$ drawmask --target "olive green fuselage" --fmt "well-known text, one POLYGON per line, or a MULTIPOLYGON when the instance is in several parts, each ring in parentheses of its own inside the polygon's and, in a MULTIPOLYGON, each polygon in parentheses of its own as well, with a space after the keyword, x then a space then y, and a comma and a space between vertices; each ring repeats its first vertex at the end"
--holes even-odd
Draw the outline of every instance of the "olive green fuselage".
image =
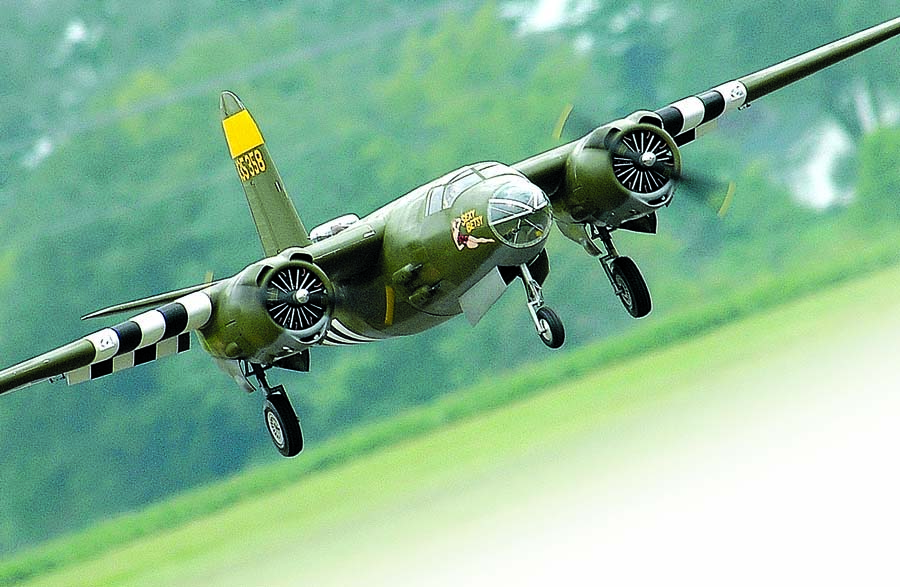
POLYGON ((447 203, 437 204, 442 179, 423 186, 359 221, 358 225, 306 249, 328 274, 327 251, 358 239, 360 230, 383 231, 380 254, 375 262, 344 277, 337 267, 333 277, 335 289, 334 317, 359 335, 376 338, 416 334, 444 322, 461 313, 460 297, 497 267, 515 267, 530 262, 542 251, 549 233, 549 221, 526 246, 510 246, 489 223, 489 203, 499 185, 519 184, 534 187, 526 178, 504 167, 502 175, 487 179, 481 179, 447 203))
POLYGON ((419 333, 442 323, 462 312, 461 298, 490 275, 489 285, 471 295, 477 307, 487 309, 505 289, 506 281, 521 265, 530 263, 543 251, 552 223, 549 200, 541 190, 520 173, 496 162, 464 167, 415 190, 361 219, 325 227, 326 236, 304 247, 292 247, 249 266, 233 278, 218 283, 208 292, 216 301, 212 318, 200 332, 205 349, 216 358, 271 365, 317 344, 333 345, 354 344, 419 333), (290 266, 315 273, 325 288, 326 308, 322 308, 323 319, 302 330, 281 328, 266 309, 268 285, 272 276, 290 266))

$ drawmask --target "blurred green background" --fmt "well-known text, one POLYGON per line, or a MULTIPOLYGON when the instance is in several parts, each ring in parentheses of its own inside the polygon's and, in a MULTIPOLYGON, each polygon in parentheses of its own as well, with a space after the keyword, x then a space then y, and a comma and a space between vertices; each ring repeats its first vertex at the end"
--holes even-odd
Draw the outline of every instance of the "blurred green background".
MULTIPOLYGON (((546 1, 490 2, 396 1, 156 2, 35 0, 3 3, 0 115, 0 232, 0 356, 5 367, 97 328, 76 318, 106 305, 201 282, 208 271, 227 277, 261 256, 260 246, 222 137, 217 102, 220 89, 234 89, 255 114, 298 209, 309 228, 348 211, 364 214, 455 166, 486 159, 513 162, 555 145, 550 132, 565 103, 574 101, 579 117, 599 124, 642 108, 653 109, 896 15, 894 1, 824 5, 820 2, 779 3, 546 1)), ((881 47, 786 89, 733 116, 683 153, 685 168, 737 184, 736 200, 724 221, 685 197, 663 213, 659 236, 621 235, 616 243, 640 264, 654 296, 655 312, 643 322, 664 321, 684 314, 722 316, 721 300, 745 300, 727 308, 764 305, 900 261, 897 196, 900 192, 900 70, 894 47, 881 47)), ((277 458, 261 425, 259 397, 242 394, 202 352, 194 352, 82 386, 40 385, 0 400, 0 554, 5 554, 277 458)), ((310 375, 285 374, 277 379, 288 386, 311 445, 322 444, 360 426, 435 400, 453 391, 549 357, 535 336, 520 293, 513 289, 473 331, 463 319, 421 336, 353 349, 316 349, 310 375)), ((557 234, 549 244, 552 272, 544 294, 566 323, 570 352, 601 339, 627 335, 636 325, 620 307, 596 263, 557 234)))

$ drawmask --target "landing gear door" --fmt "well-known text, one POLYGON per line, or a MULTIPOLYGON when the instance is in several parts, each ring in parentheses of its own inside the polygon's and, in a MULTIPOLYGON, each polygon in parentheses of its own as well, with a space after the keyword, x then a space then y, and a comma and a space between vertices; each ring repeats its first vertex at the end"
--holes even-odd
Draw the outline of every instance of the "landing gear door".
POLYGON ((495 267, 483 278, 462 295, 459 299, 459 303, 468 320, 472 326, 476 325, 507 289, 507 285, 499 269, 495 267))

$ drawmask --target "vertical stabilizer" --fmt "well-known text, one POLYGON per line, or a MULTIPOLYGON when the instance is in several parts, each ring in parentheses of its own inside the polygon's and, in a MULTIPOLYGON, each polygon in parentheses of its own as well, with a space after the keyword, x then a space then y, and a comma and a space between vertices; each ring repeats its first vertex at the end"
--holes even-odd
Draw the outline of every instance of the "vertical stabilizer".
POLYGON ((223 128, 231 157, 243 186, 252 215, 266 255, 273 256, 290 247, 297 246, 306 246, 310 244, 309 236, 285 188, 282 180, 270 156, 262 135, 255 121, 238 97, 229 90, 221 93, 220 105, 223 128))

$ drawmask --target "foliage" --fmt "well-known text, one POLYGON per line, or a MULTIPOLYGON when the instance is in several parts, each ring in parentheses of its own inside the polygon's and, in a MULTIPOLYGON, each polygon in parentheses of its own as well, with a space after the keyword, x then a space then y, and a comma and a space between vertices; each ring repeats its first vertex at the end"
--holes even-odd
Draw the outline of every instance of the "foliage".
MULTIPOLYGON (((424 2, 284 2, 272 4, 203 1, 186 4, 167 0, 137 12, 118 2, 60 2, 36 15, 30 3, 10 4, 3 36, 4 111, 0 113, 0 228, 7 237, 0 255, 0 289, 4 296, 0 353, 5 365, 75 338, 100 324, 80 324, 72 318, 108 304, 201 282, 207 271, 229 276, 260 256, 259 244, 221 140, 216 100, 219 89, 234 88, 253 109, 295 201, 309 227, 345 212, 365 213, 457 165, 480 159, 512 161, 553 145, 549 132, 563 104, 573 99, 598 123, 692 93, 893 14, 891 3, 828 8, 806 1, 786 12, 767 3, 726 7, 720 2, 672 3, 673 15, 646 1, 622 10, 612 2, 571 27, 524 35, 496 4, 424 2)), ((822 214, 796 206, 783 178, 787 149, 838 106, 848 120, 857 116, 847 90, 863 78, 880 105, 898 94, 893 52, 879 50, 760 103, 684 151, 686 169, 710 170, 737 181, 738 193, 729 215, 721 222, 682 193, 663 215, 660 236, 616 235, 621 249, 637 259, 654 292, 655 312, 648 321, 655 343, 687 335, 696 327, 671 317, 682 311, 696 311, 711 323, 895 259, 897 129, 884 128, 861 138, 855 201, 822 214), (747 288, 760 291, 742 301, 730 296, 747 288)), ((0 401, 0 473, 15 486, 0 495, 0 552, 9 552, 276 457, 260 425, 258 397, 245 398, 203 353, 195 352, 74 389, 42 384, 0 401)), ((513 291, 472 331, 462 320, 415 338, 356 349, 316 352, 310 376, 285 377, 313 446, 363 424, 439 398, 476 382, 472 395, 512 398, 556 371, 530 369, 501 390, 483 378, 500 364, 512 369, 546 358, 523 306, 521 292, 513 291)), ((552 272, 544 294, 566 322, 569 344, 577 352, 594 342, 635 329, 610 293, 600 268, 570 243, 554 237, 550 244, 552 272)), ((647 341, 625 338, 605 361, 639 352, 647 341)), ((279 466, 299 474, 316 463, 307 458, 279 466)))
POLYGON ((864 138, 860 148, 856 204, 850 214, 859 225, 868 225, 879 230, 894 231, 900 218, 900 208, 897 204, 897 197, 900 192, 900 167, 890 156, 900 151, 900 128, 883 128, 864 138))

